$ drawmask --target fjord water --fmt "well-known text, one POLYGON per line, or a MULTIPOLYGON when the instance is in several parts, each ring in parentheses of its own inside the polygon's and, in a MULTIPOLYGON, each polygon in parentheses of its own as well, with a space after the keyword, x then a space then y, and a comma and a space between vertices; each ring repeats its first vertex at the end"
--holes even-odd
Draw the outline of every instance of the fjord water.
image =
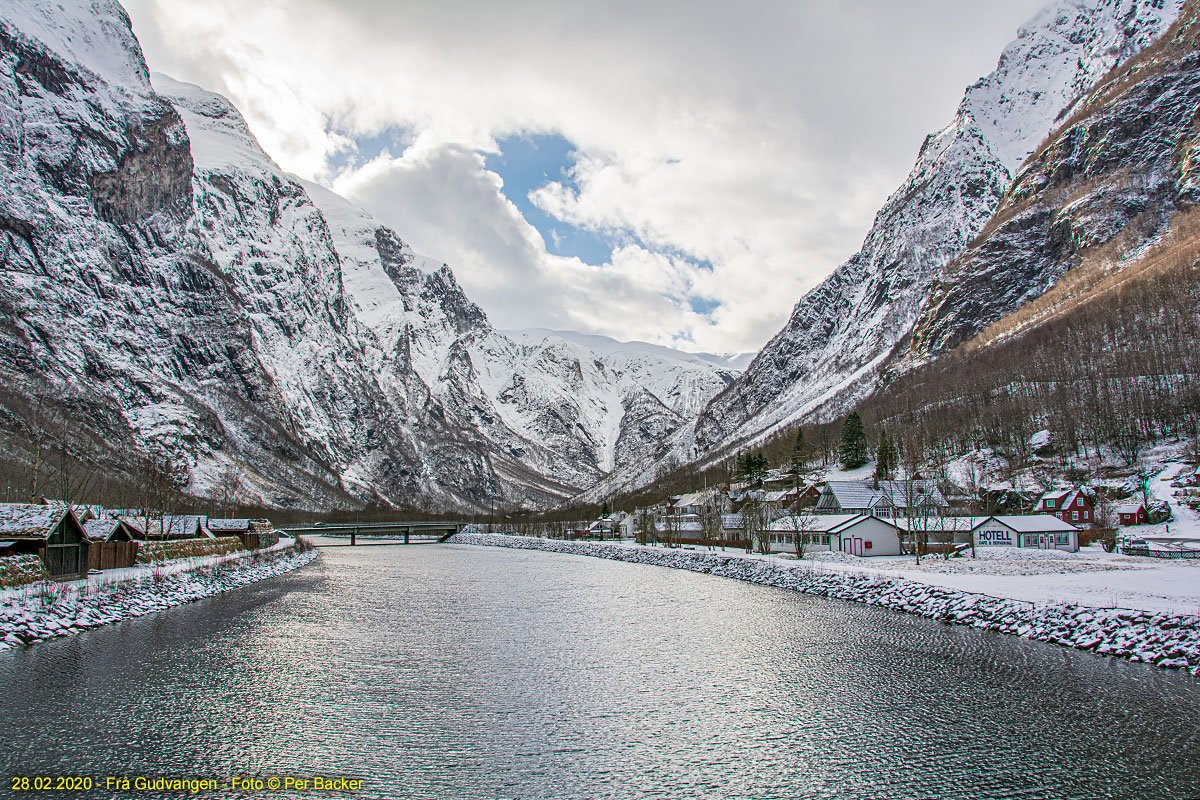
POLYGON ((0 710, 5 723, 4 774, 106 776, 340 775, 365 779, 359 798, 1144 798, 1195 797, 1200 790, 1200 681, 1190 676, 871 608, 698 574, 559 554, 451 545, 329 547, 316 562, 296 572, 182 608, 0 655, 0 710))

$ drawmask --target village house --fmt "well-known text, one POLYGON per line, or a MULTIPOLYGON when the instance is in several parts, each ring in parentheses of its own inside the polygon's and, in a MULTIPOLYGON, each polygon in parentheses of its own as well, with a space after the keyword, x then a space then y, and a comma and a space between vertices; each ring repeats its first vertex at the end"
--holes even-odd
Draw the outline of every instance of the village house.
POLYGON ((1034 505, 1031 513, 1052 515, 1063 521, 1089 523, 1095 521, 1095 510, 1093 500, 1081 488, 1064 490, 1051 490, 1041 495, 1034 505))
POLYGON ((69 507, 38 504, 18 504, 0 503, 0 555, 36 554, 40 556, 51 578, 73 577, 87 572, 89 541, 77 516, 69 507))
POLYGON ((706 504, 715 503, 720 513, 725 513, 729 511, 729 502, 726 494, 715 488, 711 488, 678 496, 672 505, 670 513, 676 516, 690 517, 694 518, 699 516, 706 504))
POLYGON ((796 480, 795 474, 781 469, 769 469, 764 479, 761 487, 769 492, 773 492, 788 489, 794 489, 796 480))
POLYGON ((1118 516, 1119 524, 1124 526, 1143 525, 1148 522, 1148 515, 1146 507, 1142 501, 1120 504, 1115 510, 1118 516))
POLYGON ((918 540, 928 544, 970 543, 972 532, 978 524, 989 517, 983 516, 946 516, 910 519, 898 518, 892 520, 902 532, 902 538, 910 551, 918 540))
POLYGON ((205 538, 215 538, 207 526, 208 517, 201 515, 166 515, 162 519, 131 516, 123 516, 117 517, 134 531, 136 538, 152 540, 171 540, 205 538))
POLYGON ((854 514, 881 517, 888 519, 915 516, 943 516, 949 505, 933 480, 914 480, 910 481, 881 481, 877 483, 866 481, 830 481, 826 483, 815 506, 815 512, 820 515, 831 514, 837 515, 854 514))
POLYGON ((841 552, 857 556, 892 556, 901 554, 900 539, 900 528, 891 520, 872 515, 858 514, 829 514, 825 515, 791 516, 783 517, 770 524, 770 545, 772 552, 794 553, 796 536, 804 536, 806 552, 841 552))
POLYGON ((1053 549, 1074 552, 1079 550, 1078 531, 1076 527, 1056 516, 1047 514, 990 516, 977 523, 971 532, 976 545, 982 547, 1010 547, 1040 549, 1053 549))

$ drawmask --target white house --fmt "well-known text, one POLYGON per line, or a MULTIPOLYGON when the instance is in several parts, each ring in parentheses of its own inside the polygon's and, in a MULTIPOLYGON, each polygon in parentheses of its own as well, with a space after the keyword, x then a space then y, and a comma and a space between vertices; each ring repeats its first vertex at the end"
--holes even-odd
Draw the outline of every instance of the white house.
POLYGON ((973 528, 972 533, 977 546, 1052 549, 1074 552, 1079 550, 1078 529, 1069 523, 1048 514, 992 516, 985 518, 973 528))
POLYGON ((769 528, 772 552, 794 552, 796 535, 805 536, 807 552, 821 552, 826 551, 843 552, 858 556, 900 555, 900 529, 890 520, 871 515, 857 514, 826 514, 803 517, 787 516, 775 521, 769 528))

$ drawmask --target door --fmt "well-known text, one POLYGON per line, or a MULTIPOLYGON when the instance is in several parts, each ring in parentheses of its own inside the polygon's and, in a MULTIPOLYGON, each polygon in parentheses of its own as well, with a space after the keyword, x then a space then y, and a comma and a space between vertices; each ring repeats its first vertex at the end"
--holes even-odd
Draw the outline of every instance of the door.
POLYGON ((850 538, 843 539, 843 545, 847 552, 855 556, 862 556, 863 552, 863 539, 850 537, 850 538))

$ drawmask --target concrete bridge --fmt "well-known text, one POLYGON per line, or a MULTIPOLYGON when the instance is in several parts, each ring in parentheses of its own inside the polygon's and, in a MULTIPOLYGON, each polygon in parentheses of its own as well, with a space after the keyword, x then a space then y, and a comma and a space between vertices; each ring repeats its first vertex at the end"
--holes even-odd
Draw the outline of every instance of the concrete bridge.
POLYGON ((317 546, 352 546, 358 544, 358 537, 373 539, 384 538, 398 541, 374 542, 374 544, 401 544, 443 542, 461 531, 468 523, 457 521, 422 521, 418 522, 363 522, 316 524, 305 526, 280 528, 289 535, 337 537, 349 537, 349 544, 317 544, 317 546))

